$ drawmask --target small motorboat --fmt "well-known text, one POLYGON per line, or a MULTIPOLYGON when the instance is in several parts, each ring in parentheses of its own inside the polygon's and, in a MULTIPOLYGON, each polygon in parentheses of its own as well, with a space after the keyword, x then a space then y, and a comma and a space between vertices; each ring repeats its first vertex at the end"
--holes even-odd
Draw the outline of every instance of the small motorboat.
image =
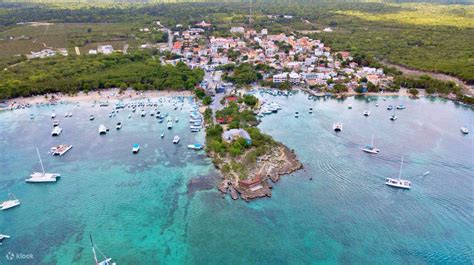
POLYGON ((398 106, 397 104, 396 109, 400 109, 398 110, 403 109, 407 108, 406 107, 405 105, 401 104, 399 105, 398 106))
POLYGON ((188 145, 187 147, 188 149, 199 150, 203 149, 203 145, 199 144, 200 143, 196 143, 194 144, 188 145))
POLYGON ((468 128, 464 126, 465 127, 461 127, 460 129, 463 134, 469 134, 469 132, 468 128))
POLYGON ((140 145, 138 144, 133 144, 132 149, 132 153, 134 154, 138 153, 140 149, 140 145))
POLYGON ((352 109, 352 105, 348 105, 348 109, 352 109))
POLYGON ((122 128, 122 123, 120 122, 118 122, 116 126, 116 129, 119 130, 122 128))
POLYGON ((161 138, 164 138, 165 133, 163 131, 160 135, 161 138))
POLYGON ((51 117, 53 120, 56 116, 56 114, 54 113, 53 114, 52 112, 51 117))
POLYGON ((55 126, 59 126, 59 120, 54 120, 53 123, 54 128, 55 126))
POLYGON ((173 140, 173 144, 178 144, 180 140, 180 137, 176 135, 177 136, 174 136, 173 140))
POLYGON ((168 129, 172 129, 173 125, 171 121, 170 121, 168 122, 167 123, 167 127, 168 129))
POLYGON ((393 108, 393 106, 392 105, 388 105, 387 108, 387 110, 392 110, 393 108))
POLYGON ((363 115, 367 117, 370 116, 371 112, 372 111, 366 110, 364 110, 363 115))
POLYGON ((333 123, 333 130, 337 132, 338 132, 342 131, 342 127, 343 127, 342 123, 336 122, 338 123, 333 123))
POLYGON ((91 121, 95 119, 95 116, 94 115, 90 115, 89 120, 91 120, 91 121))
POLYGON ((397 120, 398 117, 395 115, 391 115, 390 118, 390 120, 394 121, 397 120))

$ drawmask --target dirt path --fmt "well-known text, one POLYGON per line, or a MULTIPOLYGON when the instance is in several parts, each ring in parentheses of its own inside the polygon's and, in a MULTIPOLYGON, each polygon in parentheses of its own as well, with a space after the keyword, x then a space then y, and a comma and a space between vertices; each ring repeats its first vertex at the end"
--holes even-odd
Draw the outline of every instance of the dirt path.
POLYGON ((386 61, 382 61, 382 63, 389 67, 393 67, 402 72, 403 74, 416 76, 427 75, 435 79, 441 80, 444 81, 450 81, 454 82, 465 89, 469 95, 474 95, 474 86, 472 85, 468 85, 465 83, 460 79, 446 74, 430 72, 428 71, 418 70, 406 67, 401 65, 390 63, 386 61))

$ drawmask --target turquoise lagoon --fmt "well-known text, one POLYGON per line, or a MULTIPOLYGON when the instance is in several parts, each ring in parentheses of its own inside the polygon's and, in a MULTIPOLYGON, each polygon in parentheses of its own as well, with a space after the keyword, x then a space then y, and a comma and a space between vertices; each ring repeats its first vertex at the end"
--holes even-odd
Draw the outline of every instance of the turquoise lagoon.
POLYGON ((0 233, 12 235, 0 248, 0 264, 93 264, 89 238, 91 233, 100 250, 120 264, 425 264, 469 264, 473 262, 474 234, 473 214, 474 192, 474 138, 472 134, 462 135, 459 128, 467 124, 473 131, 474 111, 448 101, 427 99, 412 100, 405 97, 383 98, 349 98, 344 101, 331 99, 309 100, 304 93, 288 97, 274 97, 267 94, 259 95, 262 99, 279 103, 283 108, 279 113, 265 116, 259 128, 294 150, 304 165, 304 169, 284 177, 275 185, 272 198, 262 199, 248 203, 222 198, 216 187, 219 177, 205 153, 188 150, 185 145, 204 141, 204 132, 193 134, 187 130, 190 105, 187 98, 183 110, 176 110, 168 103, 157 108, 181 120, 169 131, 152 116, 139 117, 139 108, 132 119, 126 119, 131 110, 125 109, 112 119, 107 116, 111 108, 92 107, 88 104, 69 104, 4 112, 0 113, 0 199, 5 199, 9 189, 21 200, 22 206, 0 213, 0 233), (62 173, 62 178, 57 183, 43 185, 27 184, 23 181, 32 171, 40 169, 35 150, 36 146, 40 150, 47 171, 62 173), (405 157, 403 176, 412 181, 412 190, 397 190, 384 185, 385 178, 398 176, 401 156, 405 157), (51 146, 62 141, 75 145, 64 157, 51 157, 47 153, 51 146), (53 108, 64 130, 60 138, 51 137, 52 122, 50 116, 53 108), (391 113, 385 109, 388 104, 405 104, 408 108, 397 112, 398 120, 393 122, 388 119, 391 113), (361 152, 360 147, 369 143, 372 134, 381 154, 371 155, 361 152), (32 254, 33 258, 8 260, 4 258, 7 252, 32 254), (98 136, 97 129, 100 122, 111 128, 106 136, 98 136), (337 121, 344 124, 343 132, 336 134, 332 131, 332 123, 337 121), (133 143, 142 144, 139 154, 133 155, 131 149, 133 143), (174 134, 182 137, 179 146, 171 143, 174 134), (117 121, 124 123, 121 131, 114 130, 117 121), (361 114, 366 109, 373 111, 369 118, 361 114), (73 112, 73 118, 63 118, 65 112, 73 112), (37 116, 33 121, 28 118, 31 112, 37 116), (97 117, 93 122, 88 119, 91 113, 97 117), (294 118, 294 111, 300 111, 300 118, 294 118), (159 138, 161 131, 165 131, 164 139, 159 138), (311 106, 314 114, 307 113, 311 106))

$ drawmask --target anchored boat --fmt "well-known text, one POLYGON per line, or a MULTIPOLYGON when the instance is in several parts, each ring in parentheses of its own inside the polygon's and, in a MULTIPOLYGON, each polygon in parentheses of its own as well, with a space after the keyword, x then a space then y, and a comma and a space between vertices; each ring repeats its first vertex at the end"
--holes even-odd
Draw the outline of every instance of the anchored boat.
POLYGON ((61 175, 58 173, 46 173, 41 158, 38 148, 36 148, 37 153, 40 163, 42 170, 42 172, 34 172, 29 176, 31 177, 24 180, 29 183, 41 183, 56 182, 57 180, 61 175))
POLYGON ((387 178, 386 181, 386 185, 398 188, 406 189, 410 189, 411 187, 411 181, 407 180, 401 179, 402 170, 404 158, 402 156, 402 159, 398 179, 391 178, 387 178))

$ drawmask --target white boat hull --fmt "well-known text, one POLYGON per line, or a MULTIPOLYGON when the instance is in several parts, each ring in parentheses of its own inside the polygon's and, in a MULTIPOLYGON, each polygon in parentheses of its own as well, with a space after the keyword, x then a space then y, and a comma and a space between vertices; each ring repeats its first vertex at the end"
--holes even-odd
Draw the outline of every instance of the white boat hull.
POLYGON ((44 174, 40 172, 35 172, 29 176, 31 177, 25 180, 25 181, 29 183, 47 183, 56 182, 57 180, 61 175, 57 173, 46 173, 44 174))
POLYGON ((1 204, 0 205, 0 210, 5 210, 13 208, 20 205, 20 201, 18 200, 9 200, 11 201, 6 201, 1 204))
POLYGON ((367 148, 362 148, 361 150, 367 153, 376 154, 377 154, 381 151, 380 150, 375 148, 371 149, 367 148))
POLYGON ((407 180, 401 180, 397 179, 387 178, 385 184, 389 186, 399 188, 406 189, 410 189, 411 187, 411 182, 407 180))

